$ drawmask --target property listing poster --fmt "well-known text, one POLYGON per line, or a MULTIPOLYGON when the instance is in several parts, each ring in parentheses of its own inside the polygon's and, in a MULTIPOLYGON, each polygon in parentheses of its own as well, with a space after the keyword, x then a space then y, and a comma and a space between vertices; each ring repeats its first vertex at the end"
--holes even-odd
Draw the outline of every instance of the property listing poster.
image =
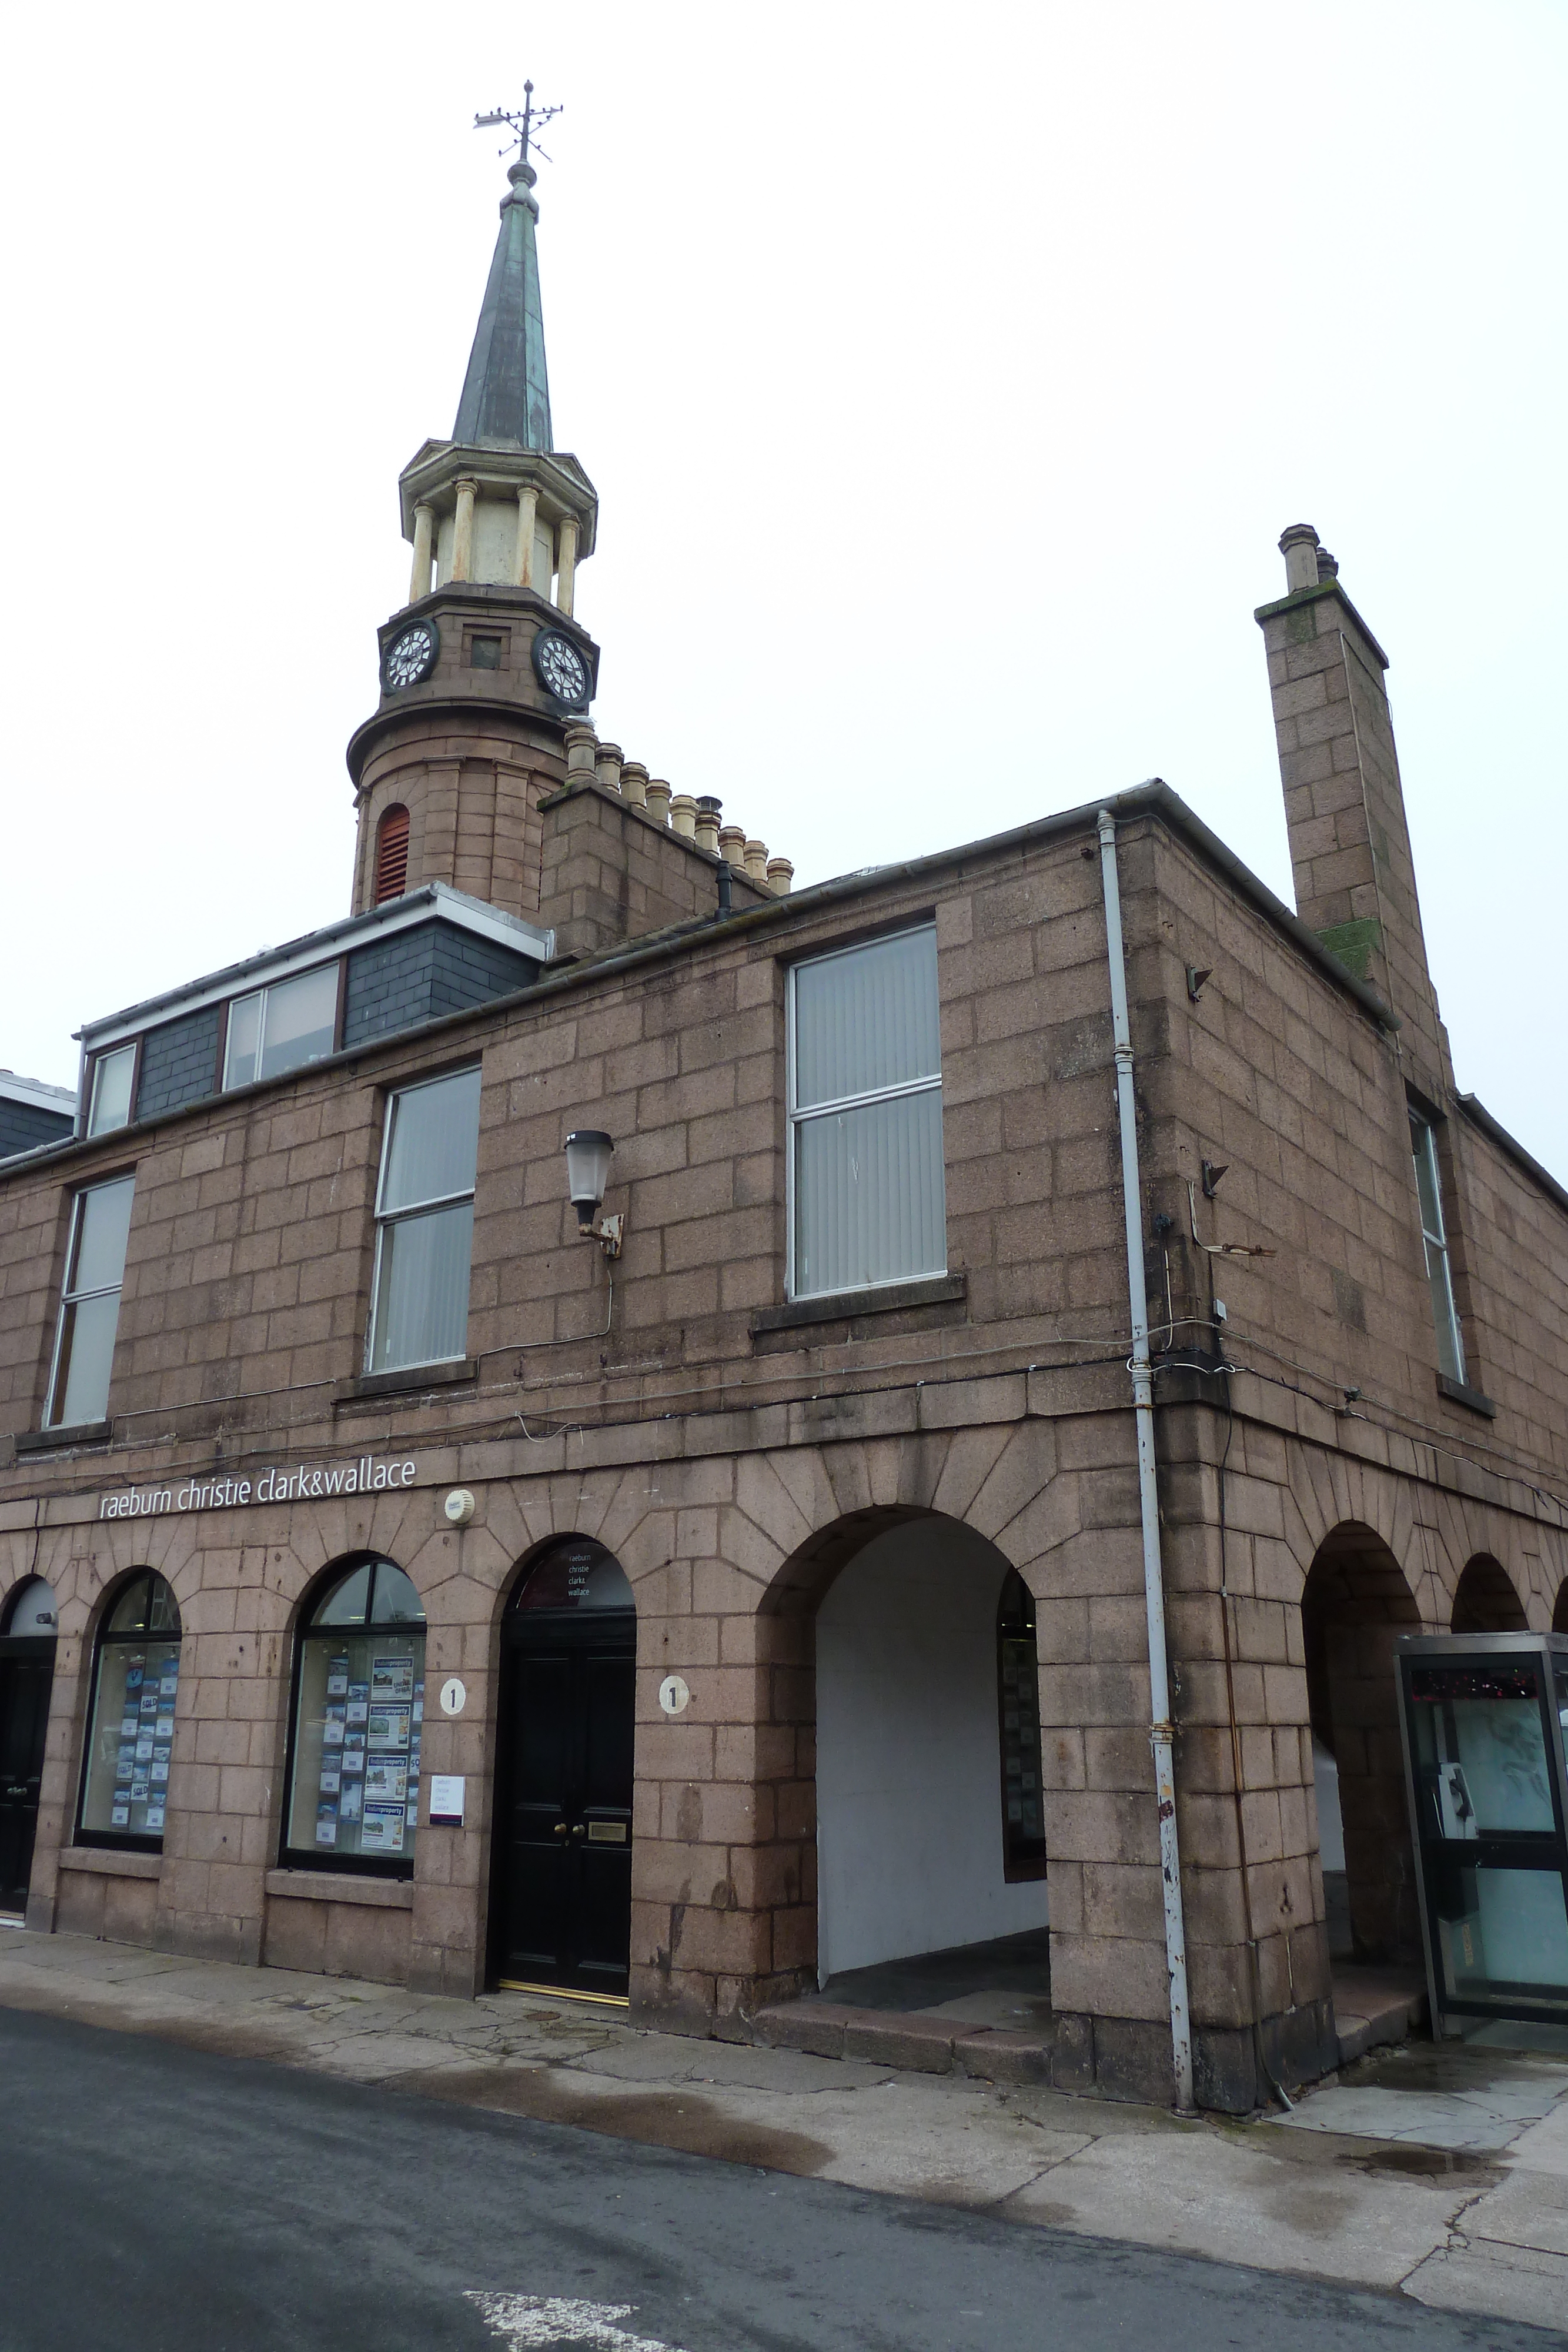
POLYGON ((141 1640, 106 1643, 102 1653, 96 1723, 82 1821, 86 1829, 157 1837, 164 1832, 179 1671, 179 1643, 141 1640))
POLYGON ((289 1845, 339 1857, 374 1856, 407 1860, 412 1856, 417 1817, 423 1694, 423 1636, 370 1631, 361 1635, 344 1632, 308 1638, 302 1661, 289 1845))

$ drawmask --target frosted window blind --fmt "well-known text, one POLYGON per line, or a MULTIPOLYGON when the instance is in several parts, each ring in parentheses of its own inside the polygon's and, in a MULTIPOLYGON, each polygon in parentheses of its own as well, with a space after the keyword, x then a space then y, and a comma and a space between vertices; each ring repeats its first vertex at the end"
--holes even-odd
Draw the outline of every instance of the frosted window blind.
POLYGON ((791 1296, 801 1298, 946 1272, 945 1197, 935 932, 929 926, 797 967, 791 975, 791 1296))

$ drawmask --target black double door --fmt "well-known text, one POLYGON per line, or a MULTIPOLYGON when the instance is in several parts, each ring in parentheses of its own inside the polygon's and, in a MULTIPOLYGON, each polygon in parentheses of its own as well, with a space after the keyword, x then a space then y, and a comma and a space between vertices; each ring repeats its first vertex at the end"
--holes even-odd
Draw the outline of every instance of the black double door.
POLYGON ((0 1912, 21 1915, 26 1907, 34 1848, 54 1665, 55 1641, 48 1637, 0 1637, 0 1912))
POLYGON ((629 1975, 636 1617, 632 1612, 594 1612, 553 1620, 541 1612, 508 1627, 497 1812, 493 1969, 499 1980, 624 1997, 629 1975))

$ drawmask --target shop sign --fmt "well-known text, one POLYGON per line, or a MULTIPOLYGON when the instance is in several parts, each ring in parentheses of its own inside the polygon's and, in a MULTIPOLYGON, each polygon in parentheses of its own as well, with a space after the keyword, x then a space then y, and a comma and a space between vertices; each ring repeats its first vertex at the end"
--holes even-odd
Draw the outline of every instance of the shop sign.
POLYGON ((254 1477, 227 1475, 187 1480, 181 1484, 118 1490, 100 1496, 99 1517, 102 1520, 227 1508, 248 1505, 310 1500, 406 1488, 413 1484, 417 1467, 415 1459, 360 1457, 349 1464, 271 1468, 254 1477))

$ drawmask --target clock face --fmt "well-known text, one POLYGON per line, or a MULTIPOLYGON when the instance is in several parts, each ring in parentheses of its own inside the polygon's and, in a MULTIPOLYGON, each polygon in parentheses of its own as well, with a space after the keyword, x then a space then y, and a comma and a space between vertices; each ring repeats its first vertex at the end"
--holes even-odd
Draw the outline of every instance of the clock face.
POLYGON ((438 633, 433 621, 420 621, 404 629, 392 642, 383 656, 383 680, 388 691, 396 691, 422 681, 433 671, 439 649, 438 633))
POLYGON ((538 633, 533 643, 533 661, 536 674, 546 689, 560 702, 573 708, 585 708, 589 698, 591 683, 588 665, 577 647, 563 635, 551 629, 538 633))

